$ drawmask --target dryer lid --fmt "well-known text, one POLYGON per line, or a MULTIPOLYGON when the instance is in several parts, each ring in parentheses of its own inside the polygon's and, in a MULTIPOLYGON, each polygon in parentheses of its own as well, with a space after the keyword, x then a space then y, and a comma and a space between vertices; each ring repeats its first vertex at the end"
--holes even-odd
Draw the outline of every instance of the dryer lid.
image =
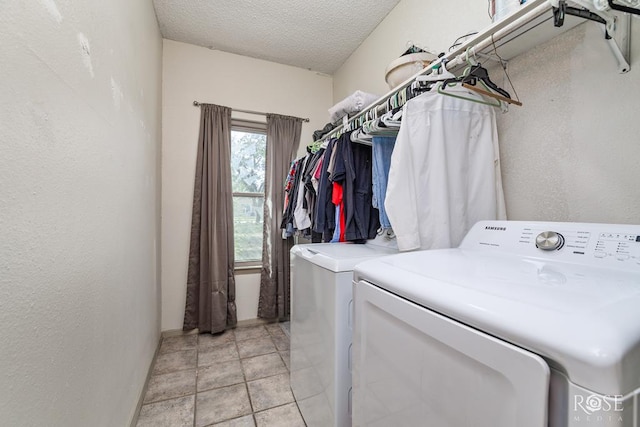
POLYGON ((294 246, 291 250, 291 256, 303 259, 333 272, 351 272, 357 264, 370 259, 398 253, 397 248, 380 246, 380 245, 369 243, 363 244, 341 243, 320 243, 318 244, 306 244, 294 246))

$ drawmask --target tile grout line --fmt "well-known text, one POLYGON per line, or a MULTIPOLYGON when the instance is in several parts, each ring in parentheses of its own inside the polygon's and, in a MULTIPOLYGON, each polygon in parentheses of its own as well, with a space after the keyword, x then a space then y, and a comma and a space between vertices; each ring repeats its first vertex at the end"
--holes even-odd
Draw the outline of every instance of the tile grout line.
POLYGON ((193 427, 196 427, 197 407, 198 388, 199 366, 199 359, 200 347, 199 345, 200 337, 198 333, 196 336, 196 375, 194 395, 194 402, 193 423, 193 427))
MULTIPOLYGON (((247 392, 249 396, 250 404, 252 408, 252 416, 255 426, 258 426, 258 422, 256 416, 256 414, 270 410, 280 407, 285 406, 291 403, 296 403, 296 409, 297 407, 297 402, 295 402, 295 397, 293 402, 291 402, 265 409, 261 411, 254 411, 253 404, 248 388, 248 382, 245 375, 245 384, 247 388, 247 392)), ((275 353, 279 356, 282 362, 287 370, 287 374, 291 374, 290 373, 284 361, 274 340, 274 337, 269 330, 269 329, 263 326, 266 331, 269 338, 275 349, 275 353)), ((251 381, 256 381, 274 377, 282 374, 276 374, 261 378, 255 379, 251 381)), ((271 352, 266 354, 272 354, 271 352)), ((244 376, 244 369, 243 374, 244 376)))
POLYGON ((239 350, 237 337, 234 329, 234 341, 236 349, 238 356, 238 360, 240 364, 243 377, 244 381, 245 388, 251 411, 251 415, 254 421, 254 425, 257 425, 254 414, 255 414, 251 397, 251 395, 248 388, 248 384, 242 361, 240 354, 240 350, 239 350))
MULTIPOLYGON (((299 412, 299 409, 297 405, 297 402, 294 400, 293 402, 289 402, 285 403, 259 411, 253 413, 254 415, 260 413, 266 412, 274 409, 283 407, 288 405, 295 404, 299 412)), ((306 427, 306 422, 305 425, 306 427)))

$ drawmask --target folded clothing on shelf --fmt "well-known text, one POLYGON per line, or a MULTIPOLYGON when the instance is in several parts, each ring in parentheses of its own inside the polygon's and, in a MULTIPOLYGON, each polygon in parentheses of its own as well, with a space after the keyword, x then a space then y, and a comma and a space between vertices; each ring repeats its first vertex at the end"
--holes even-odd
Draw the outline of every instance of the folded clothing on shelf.
POLYGON ((359 112, 366 107, 378 99, 379 97, 376 95, 357 90, 351 95, 338 103, 329 109, 330 122, 335 123, 343 117, 347 115, 359 112))
POLYGON ((322 129, 314 131, 313 135, 314 141, 318 141, 319 140, 325 135, 336 127, 337 127, 335 124, 331 123, 327 123, 322 129))

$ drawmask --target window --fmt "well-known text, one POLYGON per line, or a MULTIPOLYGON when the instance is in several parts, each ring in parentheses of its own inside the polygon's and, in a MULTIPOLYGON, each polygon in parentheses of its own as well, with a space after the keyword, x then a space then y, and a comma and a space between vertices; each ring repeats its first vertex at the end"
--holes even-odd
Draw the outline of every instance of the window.
POLYGON ((231 166, 233 201, 235 260, 237 267, 250 267, 260 265, 262 258, 263 226, 263 213, 265 185, 266 147, 266 124, 238 120, 234 119, 232 123, 231 140, 231 166))

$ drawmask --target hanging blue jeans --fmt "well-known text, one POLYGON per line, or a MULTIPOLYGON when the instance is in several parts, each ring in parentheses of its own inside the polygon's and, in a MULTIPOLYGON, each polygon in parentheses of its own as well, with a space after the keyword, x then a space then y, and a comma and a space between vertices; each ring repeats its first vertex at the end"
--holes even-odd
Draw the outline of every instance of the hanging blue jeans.
POLYGON ((341 228, 340 227, 340 206, 338 205, 336 206, 335 207, 335 219, 336 217, 335 225, 335 229, 332 240, 331 239, 330 243, 339 243, 340 241, 341 228))
POLYGON ((379 210, 380 224, 383 229, 391 228, 390 222, 387 216, 384 204, 390 167, 391 157, 395 143, 397 137, 379 136, 374 136, 372 140, 373 165, 372 166, 373 190, 373 206, 379 210))

